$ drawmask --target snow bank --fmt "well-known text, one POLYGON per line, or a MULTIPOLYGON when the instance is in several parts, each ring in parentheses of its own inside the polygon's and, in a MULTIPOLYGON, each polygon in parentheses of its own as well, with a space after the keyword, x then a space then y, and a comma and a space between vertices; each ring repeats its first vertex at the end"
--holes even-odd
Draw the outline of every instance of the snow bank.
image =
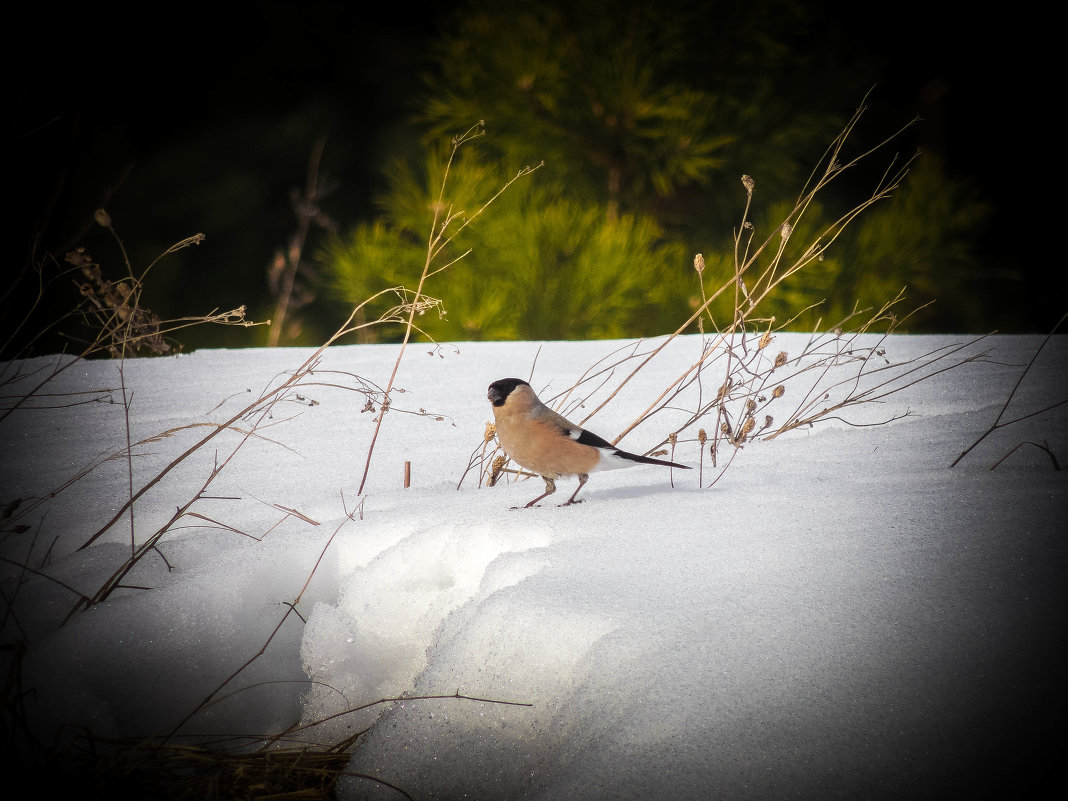
MULTIPOLYGON (((1053 766, 1041 762, 1064 738, 1049 732, 1065 709, 1065 476, 1035 447, 1022 448, 991 473, 988 467, 1021 440, 1045 441, 1064 462, 1066 406, 996 432, 953 470, 947 465, 992 423, 1040 338, 993 337, 991 358, 951 370, 846 415, 851 423, 876 423, 913 413, 886 425, 853 428, 839 419, 746 447, 712 488, 710 466, 685 473, 649 466, 593 475, 578 506, 511 510, 542 491, 539 480, 479 489, 473 472, 456 488, 491 416, 484 389, 495 378, 529 375, 542 397, 565 388, 621 343, 475 343, 411 352, 402 364, 396 408, 384 421, 364 498, 355 497, 374 424, 361 395, 336 387, 345 372, 384 382, 397 350, 386 346, 332 348, 314 382, 272 412, 271 424, 249 440, 176 526, 109 599, 64 621, 77 597, 42 574, 91 594, 131 549, 128 518, 78 550, 120 508, 128 479, 125 459, 104 459, 126 443, 122 405, 102 400, 74 407, 19 411, 1 427, 3 503, 42 497, 89 465, 100 465, 24 519, 29 529, 4 535, 5 640, 29 640, 22 676, 37 735, 48 740, 62 724, 87 725, 99 736, 160 736, 184 721, 178 736, 270 735, 297 724, 294 739, 329 744, 367 728, 350 769, 387 780, 419 798, 932 798, 966 786, 1027 788, 1049 779, 1053 766), (412 488, 400 486, 406 460, 412 467, 412 488), (210 694, 214 702, 184 720, 210 694)), ((124 375, 135 447, 135 488, 309 354, 304 350, 199 351, 188 356, 127 362, 124 375)), ((240 439, 231 431, 172 471, 135 506, 134 541, 143 542, 195 494, 240 439)), ((639 375, 588 427, 612 438, 701 352, 698 337, 685 337, 639 375)), ((1064 337, 1050 343, 1013 401, 1013 417, 1068 398, 1064 337)), ((116 363, 93 361, 63 373, 52 390, 122 400, 116 363)), ((899 364, 958 338, 893 336, 885 358, 899 364)), ((396 792, 363 778, 343 779, 340 798, 396 798, 396 792)), ((670 410, 621 442, 639 452, 669 431, 670 410)), ((694 446, 681 442, 673 458, 697 465, 694 446)), ((805 338, 783 334, 776 345, 796 352, 805 338)))

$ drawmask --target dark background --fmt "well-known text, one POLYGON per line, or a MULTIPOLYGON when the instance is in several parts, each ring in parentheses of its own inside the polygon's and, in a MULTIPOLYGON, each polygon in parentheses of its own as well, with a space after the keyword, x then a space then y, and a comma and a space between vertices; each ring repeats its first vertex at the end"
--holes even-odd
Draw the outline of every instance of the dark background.
MULTIPOLYGON (((10 214, 4 245, 4 330, 14 326, 33 302, 38 283, 32 266, 79 245, 121 274, 121 257, 110 237, 91 222, 94 209, 106 207, 138 270, 175 242, 199 231, 206 242, 161 261, 146 284, 145 304, 163 317, 193 315, 247 304, 251 319, 265 320, 273 311, 266 283, 267 266, 297 225, 289 201, 290 189, 303 186, 310 152, 317 136, 328 137, 322 166, 337 186, 322 206, 343 230, 374 215, 374 199, 386 186, 380 169, 398 141, 418 142, 420 130, 410 119, 428 66, 428 48, 455 4, 362 6, 338 2, 271 2, 250 6, 196 3, 131 12, 87 4, 75 7, 37 6, 18 24, 9 24, 5 60, 13 113, 3 125, 10 214)), ((982 257, 1005 279, 996 285, 1011 330, 1046 332, 1068 307, 1055 266, 1059 255, 1043 243, 1053 225, 1051 193, 1058 184, 1061 158, 1051 146, 1056 97, 1049 93, 1052 23, 1019 5, 983 13, 975 7, 909 2, 880 7, 838 4, 819 5, 820 15, 845 34, 815 41, 836 49, 826 55, 846 74, 860 62, 869 74, 877 125, 895 125, 920 112, 925 118, 911 135, 916 146, 942 154, 951 175, 973 179, 995 211, 981 242, 982 257)), ((240 347, 264 344, 266 329, 211 329, 192 330, 180 339, 189 347, 209 345, 240 347)), ((321 288, 312 307, 327 334, 343 319, 346 310, 321 288)), ((73 288, 61 278, 47 301, 69 309, 73 288)), ((46 352, 61 346, 46 338, 36 346, 46 352)))

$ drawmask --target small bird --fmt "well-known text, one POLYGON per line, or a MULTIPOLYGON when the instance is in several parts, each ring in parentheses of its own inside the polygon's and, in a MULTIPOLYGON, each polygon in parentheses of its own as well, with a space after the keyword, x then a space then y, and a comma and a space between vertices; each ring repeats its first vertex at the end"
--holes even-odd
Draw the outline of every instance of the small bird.
POLYGON ((542 476, 547 487, 544 493, 526 504, 527 509, 556 491, 555 478, 566 475, 578 475, 579 485, 565 505, 576 503, 575 497, 587 481, 591 472, 632 466, 636 464, 653 464, 691 470, 688 466, 622 451, 598 436, 569 421, 542 403, 527 382, 515 377, 495 381, 489 385, 487 396, 492 405, 498 439, 506 454, 521 466, 542 476))

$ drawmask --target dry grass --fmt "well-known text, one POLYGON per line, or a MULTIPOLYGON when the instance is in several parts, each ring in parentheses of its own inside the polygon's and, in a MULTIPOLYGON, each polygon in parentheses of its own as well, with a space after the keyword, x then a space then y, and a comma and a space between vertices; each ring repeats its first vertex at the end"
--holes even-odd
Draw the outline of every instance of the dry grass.
MULTIPOLYGON (((349 757, 344 751, 291 748, 243 753, 193 745, 161 745, 151 742, 86 740, 59 765, 54 767, 60 777, 69 777, 72 798, 106 801, 129 799, 164 801, 325 801, 335 798, 334 787, 344 774, 349 757)), ((399 788, 397 797, 408 797, 399 788)))
MULTIPOLYGON (((372 775, 347 770, 352 748, 366 731, 358 731, 342 741, 323 746, 299 742, 297 735, 311 730, 324 721, 318 721, 269 736, 232 738, 190 745, 172 742, 173 738, 144 740, 101 740, 86 732, 78 736, 60 764, 50 762, 56 755, 42 752, 33 755, 40 769, 77 781, 77 798, 109 801, 128 798, 161 801, 322 801, 335 798, 334 790, 340 779, 349 778, 387 788, 400 797, 412 799, 403 788, 372 775)), ((526 704, 454 694, 381 699, 331 716, 338 717, 381 705, 451 699, 458 701, 522 706, 526 704)))
MULTIPOLYGON (((360 487, 367 478, 378 430, 388 411, 443 418, 422 409, 410 412, 394 403, 395 382, 405 344, 418 329, 417 317, 440 307, 440 301, 423 292, 427 280, 451 266, 437 263, 444 248, 514 182, 533 171, 525 168, 473 213, 451 208, 444 199, 448 173, 443 176, 441 201, 429 236, 426 262, 417 288, 390 287, 359 303, 330 337, 298 366, 271 380, 263 390, 227 413, 222 421, 197 420, 134 442, 130 434, 131 397, 125 379, 126 359, 141 353, 165 354, 175 349, 169 335, 183 326, 203 322, 246 325, 243 309, 192 319, 163 322, 141 304, 145 278, 155 261, 136 276, 106 212, 97 212, 97 222, 111 232, 122 253, 127 274, 110 281, 101 266, 81 250, 67 256, 84 300, 74 312, 94 333, 78 355, 33 365, 18 358, 1 366, 0 424, 13 424, 19 416, 97 403, 113 404, 124 418, 125 442, 88 464, 40 498, 11 499, 0 513, 0 540, 5 548, 0 560, 14 570, 13 592, 3 594, 3 623, 7 637, 9 677, 5 687, 3 731, 6 739, 21 743, 17 757, 57 776, 77 775, 79 798, 240 799, 328 799, 342 774, 377 782, 406 797, 404 791, 372 777, 346 773, 347 752, 357 737, 324 746, 308 743, 320 721, 241 739, 238 746, 206 742, 195 735, 199 715, 215 703, 249 688, 241 683, 247 669, 267 652, 284 623, 299 612, 302 598, 338 532, 362 519, 362 501, 350 509, 342 496, 345 515, 327 540, 300 590, 286 602, 258 648, 169 729, 148 741, 102 741, 86 730, 62 747, 37 741, 26 715, 22 661, 29 644, 22 633, 19 586, 31 577, 49 582, 69 594, 72 602, 61 625, 111 598, 117 590, 146 590, 131 584, 128 577, 143 559, 155 555, 167 561, 158 546, 184 524, 213 527, 224 535, 261 539, 286 520, 296 516, 309 525, 320 525, 301 511, 273 503, 278 519, 264 531, 253 531, 239 521, 222 519, 203 505, 215 484, 250 440, 265 440, 285 447, 270 430, 287 421, 279 404, 308 402, 309 389, 326 386, 358 393, 360 400, 352 407, 373 413, 376 425, 360 487), (49 528, 43 522, 53 501, 106 464, 116 461, 125 464, 124 486, 115 486, 115 514, 77 546, 84 551, 121 526, 128 528, 129 547, 103 581, 89 591, 79 590, 50 574, 49 528), (354 373, 324 369, 323 358, 328 347, 370 327, 397 324, 405 329, 401 352, 384 387, 354 373), (115 358, 116 385, 91 393, 47 392, 54 379, 86 357, 105 353, 115 358), (147 536, 135 524, 135 516, 149 491, 168 493, 172 515, 147 536), (211 467, 193 493, 169 487, 175 470, 206 451, 213 454, 211 467), (180 441, 194 440, 147 476, 135 470, 135 458, 146 449, 180 441), (366 311, 382 298, 393 298, 393 304, 372 320, 366 311)), ((294 307, 290 284, 295 275, 306 231, 299 229, 280 280, 279 309, 283 316, 294 307)), ((454 151, 484 131, 480 124, 453 141, 454 151)), ((318 197, 317 159, 313 157, 308 191, 318 197)), ((198 234, 180 242, 160 256, 203 241, 198 234)), ((382 699, 341 714, 400 699, 382 699)), ((486 701, 458 695, 440 697, 486 701)), ((212 412, 233 400, 225 398, 212 412)))
MULTIPOLYGON (((979 436, 974 443, 961 452, 950 466, 955 467, 988 436, 998 430, 1038 415, 1067 403, 1068 398, 1040 409, 1028 411, 1010 419, 1004 419, 1007 412, 1018 390, 1046 345, 1068 317, 1067 313, 1061 317, 1041 343, 1009 392, 1001 409, 990 427, 979 436)), ((993 464, 989 469, 993 470, 1013 453, 1025 445, 1029 445, 1044 451, 1049 457, 1055 470, 1060 470, 1061 468, 1056 456, 1046 441, 1039 443, 1027 441, 1018 444, 993 464)))
MULTIPOLYGON (((583 417, 571 417, 582 426, 615 400, 623 388, 683 334, 700 333, 700 348, 691 365, 648 400, 636 417, 611 440, 615 444, 632 431, 670 417, 669 427, 659 426, 656 445, 645 453, 689 457, 698 465, 697 480, 702 487, 714 484, 745 446, 829 419, 848 420, 843 414, 862 404, 878 403, 915 383, 968 362, 984 358, 986 352, 966 352, 975 341, 940 348, 904 364, 892 364, 886 357, 886 336, 897 331, 912 312, 898 314, 905 299, 904 289, 877 309, 854 309, 850 317, 813 332, 800 352, 790 353, 775 346, 778 333, 790 330, 795 318, 779 321, 763 312, 778 289, 818 269, 823 255, 847 227, 872 206, 888 198, 901 187, 910 163, 893 157, 869 195, 805 242, 795 235, 820 192, 889 146, 911 123, 868 150, 849 156, 849 140, 866 111, 862 104, 827 149, 790 210, 770 231, 758 232, 752 220, 756 180, 742 175, 743 213, 734 234, 734 275, 709 289, 703 254, 695 254, 694 267, 702 301, 673 333, 655 343, 639 341, 613 351, 587 369, 571 387, 546 401, 564 415, 590 409, 583 417), (731 297, 731 319, 719 320, 712 315, 713 303, 731 297), (687 412, 679 423, 677 414, 680 409, 687 412), (869 335, 879 332, 873 345, 869 335), (706 466, 713 470, 706 481, 706 466)), ((477 466, 480 484, 494 484, 502 474, 525 475, 500 463, 501 449, 478 445, 460 482, 477 466)))
POLYGON ((320 203, 332 188, 324 176, 320 176, 320 165, 326 141, 323 137, 315 142, 309 161, 306 183, 303 191, 293 189, 290 199, 297 225, 285 248, 277 251, 268 271, 268 284, 275 301, 275 308, 268 336, 267 346, 274 347, 284 341, 296 339, 301 327, 294 317, 297 310, 314 299, 309 265, 303 258, 304 250, 313 225, 331 231, 337 230, 336 223, 323 212, 320 203))
MULTIPOLYGON (((430 337, 415 324, 416 316, 425 312, 425 307, 437 307, 441 302, 423 295, 427 279, 442 273, 470 252, 466 250, 450 262, 438 264, 441 255, 460 233, 484 213, 489 206, 517 181, 529 175, 542 165, 523 167, 473 212, 455 208, 446 198, 450 169, 457 154, 461 147, 485 134, 484 122, 479 123, 453 139, 451 152, 444 168, 438 198, 433 209, 433 219, 429 231, 424 265, 407 314, 402 342, 385 390, 387 405, 405 351, 413 333, 417 331, 433 341, 430 337)), ((390 406, 386 405, 378 417, 367 453, 364 470, 358 491, 362 495, 369 473, 372 457, 384 417, 390 406)))

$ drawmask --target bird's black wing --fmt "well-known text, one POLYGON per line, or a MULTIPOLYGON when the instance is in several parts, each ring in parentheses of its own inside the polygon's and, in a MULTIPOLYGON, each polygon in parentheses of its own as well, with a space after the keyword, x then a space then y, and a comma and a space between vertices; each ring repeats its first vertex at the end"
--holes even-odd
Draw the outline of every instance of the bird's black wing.
POLYGON ((610 443, 597 435, 585 429, 579 428, 568 431, 568 435, 575 439, 581 444, 611 451, 617 451, 618 449, 610 443), (574 436, 577 432, 578 436, 574 436))

